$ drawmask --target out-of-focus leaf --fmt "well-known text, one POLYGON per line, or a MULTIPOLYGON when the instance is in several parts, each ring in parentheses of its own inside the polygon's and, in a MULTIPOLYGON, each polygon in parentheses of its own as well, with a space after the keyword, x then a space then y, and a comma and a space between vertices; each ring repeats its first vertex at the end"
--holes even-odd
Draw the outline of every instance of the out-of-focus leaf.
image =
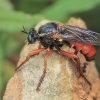
POLYGON ((7 56, 13 52, 19 47, 19 43, 17 42, 18 41, 13 38, 10 38, 8 35, 9 39, 8 37, 6 44, 5 42, 4 50, 5 54, 3 55, 7 56))
POLYGON ((5 44, 3 43, 6 42, 7 34, 5 33, 0 32, 0 41, 1 45, 5 44))
POLYGON ((3 82, 4 84, 11 78, 15 71, 15 67, 12 63, 7 60, 3 61, 3 69, 2 67, 3 73, 3 82))
MULTIPOLYGON (((0 34, 0 42, 1 44, 2 42, 1 46, 2 44, 2 47, 4 55, 2 56, 6 57, 10 55, 10 54, 18 49, 21 43, 20 44, 20 40, 19 42, 18 40, 14 38, 14 34, 5 33, 1 33, 3 34, 0 34)), ((0 51, 0 53, 1 53, 1 52, 0 51)))
POLYGON ((100 0, 91 0, 93 1, 89 0, 57 0, 59 1, 55 3, 43 11, 42 14, 44 14, 46 17, 47 18, 51 20, 54 20, 61 21, 66 18, 67 20, 69 16, 70 15, 74 13, 85 11, 92 9, 98 5, 99 3, 100 5, 100 0))
POLYGON ((44 9, 45 9, 49 6, 53 4, 53 3, 57 1, 55 0, 23 0, 25 1, 21 0, 12 0, 13 4, 14 4, 16 9, 19 10, 21 10, 27 13, 35 14, 39 13, 44 9), (14 3, 14 1, 15 1, 15 2, 14 3))
POLYGON ((0 0, 0 11, 9 11, 13 10, 13 6, 10 1, 11 0, 0 0))
POLYGON ((3 87, 2 74, 2 66, 1 68, 3 61, 3 50, 1 44, 0 47, 0 93, 3 87))
POLYGON ((97 50, 97 51, 96 60, 95 58, 97 68, 100 74, 100 46, 97 50))
POLYGON ((19 32, 22 28, 22 24, 23 26, 24 24, 25 28, 31 28, 32 27, 40 21, 44 19, 45 18, 41 15, 33 15, 33 16, 29 14, 25 14, 25 13, 18 11, 20 12, 14 11, 16 12, 11 11, 13 12, 2 12, 4 11, 0 12, 0 31, 3 32, 11 33, 15 33, 19 32))

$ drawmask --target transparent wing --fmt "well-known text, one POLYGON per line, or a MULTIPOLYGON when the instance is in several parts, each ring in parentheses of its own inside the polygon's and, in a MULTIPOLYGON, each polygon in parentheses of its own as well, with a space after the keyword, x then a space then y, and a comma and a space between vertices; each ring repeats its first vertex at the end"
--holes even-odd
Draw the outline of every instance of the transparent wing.
POLYGON ((89 30, 80 28, 75 26, 67 25, 64 27, 63 33, 61 35, 64 40, 69 41, 80 42, 88 44, 96 45, 100 45, 100 34, 89 30))

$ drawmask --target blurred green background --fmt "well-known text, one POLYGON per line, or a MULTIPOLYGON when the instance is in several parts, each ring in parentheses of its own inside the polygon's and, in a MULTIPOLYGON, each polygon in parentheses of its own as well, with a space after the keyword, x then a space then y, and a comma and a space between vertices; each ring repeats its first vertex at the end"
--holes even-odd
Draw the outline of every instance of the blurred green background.
MULTIPOLYGON (((100 0, 0 0, 0 97, 1 99, 3 95, 5 90, 6 85, 8 81, 13 75, 15 71, 15 68, 19 58, 19 54, 25 42, 24 42, 27 36, 25 34, 21 33, 22 27, 23 24, 26 29, 27 31, 32 27, 33 27, 39 22, 44 19, 48 19, 58 21, 65 23, 69 20, 69 18, 73 16, 74 17, 83 19, 86 23, 89 29, 96 32, 100 33, 100 0)), ((98 71, 100 72, 100 60, 99 62, 100 56, 100 47, 96 47, 97 49, 97 55, 95 60, 98 71)))

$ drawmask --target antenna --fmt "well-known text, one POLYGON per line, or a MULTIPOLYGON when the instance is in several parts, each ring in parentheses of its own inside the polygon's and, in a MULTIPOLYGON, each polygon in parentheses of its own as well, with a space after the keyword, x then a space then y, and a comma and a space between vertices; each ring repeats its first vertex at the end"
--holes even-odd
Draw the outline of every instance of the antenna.
POLYGON ((20 31, 27 34, 29 34, 25 29, 23 25, 23 31, 20 31))

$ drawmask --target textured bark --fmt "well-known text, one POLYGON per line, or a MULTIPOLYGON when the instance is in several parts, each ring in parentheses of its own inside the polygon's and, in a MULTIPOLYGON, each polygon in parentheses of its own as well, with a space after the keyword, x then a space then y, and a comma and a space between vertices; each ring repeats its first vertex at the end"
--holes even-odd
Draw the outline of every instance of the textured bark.
MULTIPOLYGON (((91 82, 92 86, 92 90, 90 90, 90 87, 85 81, 82 77, 78 78, 79 77, 79 73, 78 73, 76 68, 77 66, 75 62, 71 59, 64 56, 60 54, 56 51, 54 50, 53 54, 48 58, 47 63, 47 72, 43 81, 40 88, 40 91, 36 91, 36 88, 40 78, 43 72, 44 64, 44 57, 46 53, 49 50, 45 50, 39 54, 34 56, 21 67, 20 71, 16 72, 14 76, 15 77, 12 77, 8 83, 3 100, 100 100, 100 82, 98 73, 96 69, 94 61, 89 62, 87 66, 85 75, 87 79, 91 82)), ((19 59, 18 65, 24 60, 29 52, 38 48, 38 42, 34 43, 36 44, 28 45, 26 44, 21 52, 20 57, 20 61, 19 59)), ((86 28, 86 26, 84 22, 80 19, 71 18, 68 23, 69 24, 81 27, 82 28, 86 28)), ((81 64, 85 62, 85 59, 83 55, 79 53, 78 56, 80 57, 81 63, 81 64)), ((49 21, 43 21, 36 26, 36 28, 37 30, 39 26, 49 21)), ((63 46, 62 49, 64 49, 66 51, 70 51, 70 49, 69 47, 65 46, 63 46)), ((71 50, 72 53, 74 51, 72 50, 71 50)))

